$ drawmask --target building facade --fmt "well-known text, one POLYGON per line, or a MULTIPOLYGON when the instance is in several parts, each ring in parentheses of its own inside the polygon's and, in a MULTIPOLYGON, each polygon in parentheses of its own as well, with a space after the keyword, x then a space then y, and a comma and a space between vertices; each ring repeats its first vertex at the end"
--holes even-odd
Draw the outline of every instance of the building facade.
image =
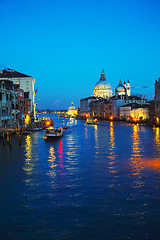
POLYGON ((149 119, 149 105, 145 104, 129 103, 131 104, 124 105, 120 107, 120 118, 121 120, 132 121, 144 121, 148 119, 149 119))
POLYGON ((13 82, 8 80, 6 81, 1 81, 0 79, 0 128, 14 128, 18 126, 18 112, 19 114, 18 107, 18 102, 17 93, 14 89, 14 87, 13 82))
POLYGON ((160 123, 160 79, 159 77, 157 81, 156 79, 155 86, 155 121, 158 126, 160 123))
POLYGON ((35 95, 34 86, 35 82, 34 78, 25 74, 18 72, 13 69, 6 69, 4 70, 0 70, 0 80, 6 81, 7 80, 11 81, 14 83, 12 84, 18 85, 20 89, 21 89, 25 92, 28 93, 28 97, 31 101, 31 117, 34 118, 35 116, 35 111, 34 107, 35 105, 35 101, 34 99, 35 95))

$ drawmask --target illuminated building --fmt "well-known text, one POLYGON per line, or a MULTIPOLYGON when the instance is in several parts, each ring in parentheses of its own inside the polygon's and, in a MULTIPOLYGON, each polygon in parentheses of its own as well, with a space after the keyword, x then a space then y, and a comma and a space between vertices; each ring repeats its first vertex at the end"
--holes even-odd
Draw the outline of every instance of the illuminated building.
POLYGON ((146 104, 146 99, 141 96, 133 96, 121 95, 117 95, 119 96, 114 96, 110 98, 111 104, 111 115, 115 118, 119 119, 120 115, 120 107, 128 104, 139 104, 141 105, 146 104))
POLYGON ((112 88, 109 82, 107 81, 106 80, 105 73, 104 75, 103 69, 100 77, 100 79, 96 84, 94 88, 93 96, 94 95, 96 97, 106 98, 110 98, 112 95, 112 88))
POLYGON ((76 109, 73 103, 73 102, 72 100, 71 106, 70 106, 68 111, 66 113, 67 115, 72 116, 74 117, 78 115, 78 109, 76 109))
POLYGON ((158 82, 156 79, 155 86, 155 119, 156 125, 159 125, 160 121, 160 79, 159 77, 158 82))
POLYGON ((132 104, 128 104, 120 107, 120 119, 126 120, 127 121, 131 120, 136 121, 143 120, 143 121, 148 119, 149 117, 149 105, 145 104, 141 105, 140 104, 130 103, 132 104))
POLYGON ((13 84, 18 85, 21 90, 22 88, 24 92, 29 94, 28 95, 28 96, 31 101, 31 116, 34 117, 34 99, 35 95, 34 86, 35 81, 34 78, 25 74, 23 74, 12 69, 11 69, 8 68, 4 70, 0 70, 0 80, 7 81, 5 80, 9 80, 13 82, 13 84))

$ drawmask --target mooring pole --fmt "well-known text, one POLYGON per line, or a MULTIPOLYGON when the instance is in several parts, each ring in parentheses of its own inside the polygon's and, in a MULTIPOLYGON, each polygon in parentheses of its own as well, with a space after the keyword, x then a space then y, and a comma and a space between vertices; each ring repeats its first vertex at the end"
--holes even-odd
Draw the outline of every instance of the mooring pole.
POLYGON ((10 131, 10 148, 11 146, 11 129, 10 131))
POLYGON ((9 132, 7 132, 7 143, 9 143, 9 132))
POLYGON ((4 139, 5 135, 3 131, 3 146, 5 144, 4 139))
POLYGON ((19 147, 20 145, 20 128, 18 129, 19 137, 19 147))

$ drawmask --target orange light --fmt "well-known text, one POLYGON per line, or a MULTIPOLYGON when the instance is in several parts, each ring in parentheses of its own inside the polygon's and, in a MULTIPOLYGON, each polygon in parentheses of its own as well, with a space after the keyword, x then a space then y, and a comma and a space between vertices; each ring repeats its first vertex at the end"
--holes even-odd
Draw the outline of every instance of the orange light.
POLYGON ((110 116, 110 120, 113 120, 113 116, 110 116))
POLYGON ((51 122, 49 120, 45 122, 46 127, 47 126, 50 126, 51 124, 51 122))
POLYGON ((86 118, 87 117, 90 115, 86 114, 86 118))

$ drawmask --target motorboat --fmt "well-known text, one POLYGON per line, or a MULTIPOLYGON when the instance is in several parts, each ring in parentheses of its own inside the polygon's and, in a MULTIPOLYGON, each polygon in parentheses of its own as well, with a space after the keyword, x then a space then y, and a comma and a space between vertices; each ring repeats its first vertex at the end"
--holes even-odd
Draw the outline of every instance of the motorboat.
POLYGON ((97 125, 98 124, 98 120, 97 119, 87 118, 86 123, 87 124, 92 124, 97 125))
POLYGON ((62 127, 56 128, 50 127, 49 126, 46 130, 45 134, 43 138, 46 139, 54 139, 59 138, 63 136, 63 131, 62 127))

